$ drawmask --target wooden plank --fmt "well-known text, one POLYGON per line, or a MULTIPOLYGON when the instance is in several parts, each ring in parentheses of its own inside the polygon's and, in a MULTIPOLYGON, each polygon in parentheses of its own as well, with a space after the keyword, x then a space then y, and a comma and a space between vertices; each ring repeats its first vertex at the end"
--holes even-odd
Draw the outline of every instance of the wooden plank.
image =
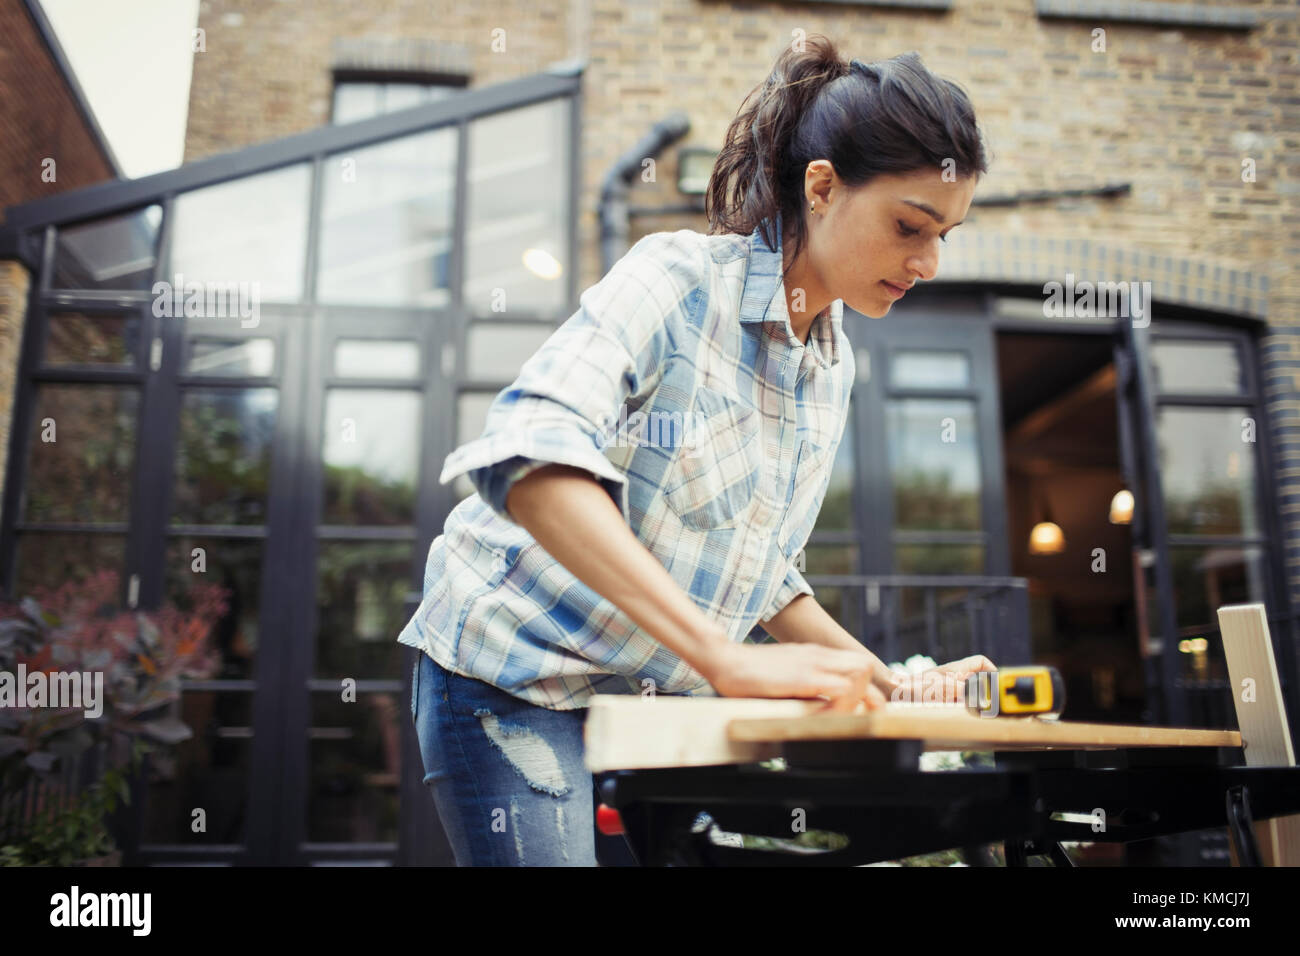
POLYGON ((889 703, 883 711, 868 712, 862 705, 855 714, 827 714, 824 701, 668 696, 596 695, 590 701, 585 728, 586 765, 593 773, 607 770, 699 766, 751 762, 779 756, 782 741, 881 738, 921 739, 925 750, 1086 749, 1151 746, 1195 746, 1240 747, 1241 738, 1238 732, 1077 723, 1020 717, 982 718, 969 713, 960 705, 889 703))
MULTIPOLYGON (((1274 657, 1265 606, 1261 603, 1219 607, 1218 613, 1232 693, 1247 766, 1293 766, 1296 762, 1274 657)), ((1272 866, 1300 866, 1300 814, 1255 822, 1262 864, 1272 866)))
POLYGON ((595 695, 590 699, 584 729, 585 764, 593 773, 608 770, 698 766, 753 762, 780 756, 780 745, 729 741, 725 733, 726 721, 745 716, 785 717, 812 714, 826 705, 817 701, 703 697, 616 695, 595 695))

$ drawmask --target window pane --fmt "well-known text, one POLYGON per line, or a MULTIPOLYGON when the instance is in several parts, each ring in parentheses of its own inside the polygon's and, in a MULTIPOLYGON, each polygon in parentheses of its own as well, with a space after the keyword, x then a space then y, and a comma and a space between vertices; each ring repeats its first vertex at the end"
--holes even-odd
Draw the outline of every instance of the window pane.
POLYGON ((966 352, 927 350, 896 350, 891 355, 891 385, 896 388, 970 388, 970 362, 966 352))
POLYGON ((555 314, 566 305, 565 275, 568 268, 568 209, 571 162, 569 154, 569 101, 563 98, 475 120, 470 129, 469 153, 465 301, 472 314, 488 316, 524 313, 555 314))
POLYGON ((1236 344, 1215 342, 1195 342, 1171 340, 1157 340, 1152 343, 1151 353, 1155 387, 1166 391, 1231 394, 1240 394, 1246 387, 1236 344))
POLYGON ((169 539, 166 553, 165 582, 167 599, 183 611, 190 611, 203 606, 205 602, 219 597, 227 606, 209 636, 210 647, 219 653, 220 666, 211 679, 247 680, 255 677, 255 658, 258 646, 258 628, 263 548, 263 540, 187 537, 169 539))
POLYGON ((162 217, 161 206, 153 205, 126 214, 117 215, 59 229, 51 288, 59 289, 106 290, 148 290, 151 286, 155 263, 158 230, 162 217))
POLYGON ((853 499, 854 473, 853 428, 851 422, 845 430, 832 467, 828 488, 813 530, 851 530, 854 526, 854 510, 853 499))
POLYGON ((936 530, 979 530, 981 526, 981 485, 974 402, 967 400, 933 399, 894 399, 887 404, 887 436, 893 495, 895 527, 901 529, 936 530))
POLYGON ((384 85, 383 109, 386 114, 414 107, 428 101, 427 88, 424 84, 402 83, 388 83, 384 85))
MULTIPOLYGON (((464 444, 482 435, 485 428, 488 409, 495 398, 497 393, 465 392, 458 395, 457 406, 457 429, 455 441, 456 446, 464 444)), ((461 474, 453 480, 453 489, 458 499, 462 499, 476 493, 475 488, 466 475, 461 474)))
POLYGON ((98 385, 45 385, 37 387, 28 469, 25 480, 23 517, 30 521, 118 522, 128 520, 134 464, 139 396, 137 389, 98 385))
POLYGON ((346 81, 336 84, 334 90, 334 106, 332 122, 336 124, 353 122, 446 98, 459 92, 461 88, 435 83, 375 83, 359 81, 346 81))
POLYGON ((137 314, 96 314, 81 312, 50 312, 44 346, 43 364, 48 367, 74 365, 129 366, 134 364, 141 335, 141 317, 137 314))
MULTIPOLYGON (((168 279, 185 296, 191 283, 218 283, 233 291, 245 282, 255 301, 297 302, 301 300, 311 179, 310 166, 300 165, 196 190, 176 197, 175 236, 168 279)), ((226 317, 237 316, 237 311, 230 307, 226 317)))
POLYGON ((394 679, 400 677, 400 647, 393 638, 404 626, 414 547, 410 541, 382 541, 360 542, 350 541, 321 541, 318 546, 318 627, 314 674, 320 678, 394 679))
POLYGON ((172 524, 264 524, 279 391, 272 388, 251 389, 189 390, 183 395, 180 414, 172 524))
POLYGON ((323 173, 325 177, 317 295, 321 302, 374 304, 431 307, 446 304, 454 195, 456 130, 448 128, 404 138, 388 143, 326 158, 323 173))
POLYGON ((537 323, 500 323, 479 321, 471 323, 467 335, 467 372, 470 378, 485 380, 514 380, 525 362, 538 351, 555 330, 554 326, 537 323))
POLYGON ((186 372, 192 375, 240 377, 264 377, 273 374, 275 347, 274 341, 268 338, 224 339, 196 338, 190 342, 186 372))
POLYGON ((859 550, 856 545, 809 545, 805 550, 803 557, 803 568, 796 561, 796 567, 805 575, 832 575, 857 573, 859 550))
POLYGON ((245 844, 249 783, 252 777, 252 696, 249 692, 184 690, 180 698, 178 718, 192 730, 194 736, 171 748, 165 759, 151 757, 151 770, 141 813, 144 821, 143 842, 150 843, 196 845, 245 844), (205 810, 206 831, 193 832, 194 808, 205 810))
POLYGON ((380 85, 375 83, 353 82, 346 82, 335 85, 334 96, 333 123, 338 124, 354 122, 380 114, 379 98, 380 94, 380 85))
POLYGON ((1217 608, 1230 604, 1264 602, 1263 551, 1257 547, 1225 545, 1220 547, 1204 548, 1170 547, 1170 555, 1174 587, 1177 623, 1180 629, 1218 628, 1217 608))
POLYGON ((415 488, 420 448, 420 394, 414 391, 363 389, 331 389, 327 395, 324 428, 324 504, 323 523, 353 525, 406 525, 414 521, 415 488))
POLYGON ((92 575, 107 570, 117 573, 119 584, 124 565, 125 537, 117 535, 51 533, 30 532, 18 535, 15 563, 15 598, 34 596, 42 589, 53 590, 65 584, 82 582, 92 575))
POLYGON ((1156 411, 1161 476, 1164 492, 1169 534, 1258 534, 1256 515, 1255 442, 1255 426, 1247 408, 1184 408, 1164 406, 1156 411))
POLYGON ((420 349, 417 343, 408 341, 346 339, 336 342, 334 353, 334 372, 336 376, 381 378, 416 378, 419 374, 420 349))
POLYGON ((307 797, 307 839, 314 842, 396 842, 398 838, 399 789, 402 751, 399 720, 409 720, 410 709, 399 692, 358 692, 356 702, 342 702, 337 691, 312 694, 309 737, 310 787, 307 797))

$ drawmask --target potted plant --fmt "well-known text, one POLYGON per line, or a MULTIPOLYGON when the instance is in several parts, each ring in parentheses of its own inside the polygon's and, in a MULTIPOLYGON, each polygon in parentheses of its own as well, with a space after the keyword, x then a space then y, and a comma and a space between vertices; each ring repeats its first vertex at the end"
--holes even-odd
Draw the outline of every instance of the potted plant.
POLYGON ((180 698, 183 680, 208 678, 216 672, 220 659, 207 640, 213 624, 225 613, 227 592, 218 586, 202 583, 190 589, 188 611, 168 603, 155 612, 126 611, 118 605, 119 583, 116 572, 104 571, 53 590, 40 590, 17 605, 0 606, 0 672, 52 675, 57 672, 102 675, 102 695, 97 716, 88 716, 84 707, 26 706, 0 707, 0 865, 113 865, 120 857, 108 827, 111 814, 130 799, 129 781, 148 753, 173 746, 193 735, 188 727, 169 712, 180 698), (38 806, 32 820, 19 820, 17 795, 34 786, 38 795, 48 790, 56 773, 67 767, 82 768, 86 761, 94 779, 70 800, 57 807, 38 806))

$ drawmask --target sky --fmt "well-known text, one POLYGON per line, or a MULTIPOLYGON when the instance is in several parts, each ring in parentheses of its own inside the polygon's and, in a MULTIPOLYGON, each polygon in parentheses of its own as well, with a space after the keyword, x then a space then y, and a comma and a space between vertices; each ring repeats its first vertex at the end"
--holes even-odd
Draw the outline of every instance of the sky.
POLYGON ((181 165, 191 76, 192 33, 197 23, 199 0, 39 0, 126 178, 137 178, 181 165))

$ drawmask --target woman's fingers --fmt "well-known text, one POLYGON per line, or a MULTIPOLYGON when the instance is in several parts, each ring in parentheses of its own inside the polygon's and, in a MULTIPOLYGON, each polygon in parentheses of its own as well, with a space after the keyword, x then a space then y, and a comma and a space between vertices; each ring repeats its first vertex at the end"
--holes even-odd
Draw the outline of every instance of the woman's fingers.
POLYGON ((939 666, 939 670, 951 672, 969 673, 979 671, 992 671, 998 669, 985 655, 973 655, 962 659, 939 666))
POLYGON ((822 694, 829 699, 828 712, 852 713, 868 694, 873 676, 873 669, 868 661, 864 662, 862 656, 848 652, 845 657, 828 657, 821 665, 823 677, 822 694))

